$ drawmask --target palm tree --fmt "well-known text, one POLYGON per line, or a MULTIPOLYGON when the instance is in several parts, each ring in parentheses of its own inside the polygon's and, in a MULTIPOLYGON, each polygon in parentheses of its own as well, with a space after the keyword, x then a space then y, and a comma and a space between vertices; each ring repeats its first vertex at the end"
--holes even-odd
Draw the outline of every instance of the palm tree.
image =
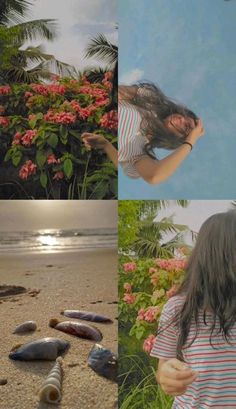
POLYGON ((40 79, 47 79, 51 76, 52 72, 62 75, 70 75, 74 68, 59 61, 52 55, 44 53, 42 46, 35 47, 31 46, 24 49, 23 47, 26 41, 39 40, 53 41, 56 37, 56 22, 52 19, 35 20, 25 22, 24 18, 27 14, 31 3, 26 0, 2 0, 0 7, 0 26, 2 34, 5 30, 5 36, 10 40, 7 45, 3 42, 0 48, 7 47, 4 54, 9 51, 8 63, 0 68, 0 75, 1 81, 8 82, 29 82, 36 81, 40 79), (14 51, 12 56, 12 49, 14 51))

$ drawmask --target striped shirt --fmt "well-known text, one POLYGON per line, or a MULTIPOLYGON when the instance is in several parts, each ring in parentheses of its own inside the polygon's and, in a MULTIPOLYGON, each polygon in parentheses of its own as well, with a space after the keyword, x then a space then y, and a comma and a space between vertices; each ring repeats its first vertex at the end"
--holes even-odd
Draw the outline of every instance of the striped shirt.
MULTIPOLYGON (((206 323, 204 323, 203 315, 199 314, 199 331, 197 336, 192 345, 188 346, 189 342, 194 339, 195 333, 195 324, 192 323, 186 344, 182 351, 184 360, 191 368, 199 373, 198 377, 188 388, 184 394, 175 398, 172 409, 206 409, 210 408, 217 409, 231 409, 236 408, 236 323, 231 331, 230 345, 225 341, 222 334, 218 333, 219 326, 219 322, 216 322, 216 329, 212 337, 212 347, 209 341, 210 329, 213 318, 210 314, 206 314, 206 323)), ((174 296, 166 304, 162 312, 159 325, 160 333, 157 337, 151 353, 152 357, 167 359, 176 358, 176 352, 178 333, 178 329, 174 323, 168 326, 176 315, 184 300, 184 296, 174 296)))

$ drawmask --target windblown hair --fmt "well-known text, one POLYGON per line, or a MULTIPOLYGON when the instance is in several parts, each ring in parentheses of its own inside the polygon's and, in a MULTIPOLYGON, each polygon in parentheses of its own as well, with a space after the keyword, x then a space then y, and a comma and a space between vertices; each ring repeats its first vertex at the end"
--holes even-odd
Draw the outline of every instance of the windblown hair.
POLYGON ((162 148, 170 150, 176 149, 178 147, 184 142, 187 136, 185 134, 181 137, 170 131, 166 128, 163 122, 165 118, 172 114, 180 114, 184 116, 192 117, 196 122, 197 116, 186 107, 175 102, 167 97, 163 93, 155 84, 147 82, 141 82, 131 87, 137 91, 132 93, 128 99, 128 101, 136 107, 142 116, 141 129, 142 133, 147 137, 149 141, 146 145, 146 153, 151 156, 154 156, 154 148, 162 148))
POLYGON ((207 314, 211 315, 211 321, 209 337, 210 344, 214 347, 213 337, 216 332, 222 335, 226 342, 230 343, 230 335, 231 329, 236 322, 236 215, 236 211, 232 210, 225 213, 219 213, 212 216, 206 220, 200 229, 195 247, 189 259, 185 278, 178 292, 179 295, 184 295, 184 303, 178 315, 176 322, 179 329, 179 336, 177 346, 177 355, 181 360, 183 347, 188 347, 193 343, 198 334, 199 318, 201 314, 207 326, 207 314), (196 331, 193 339, 187 341, 192 323, 196 329, 196 331))

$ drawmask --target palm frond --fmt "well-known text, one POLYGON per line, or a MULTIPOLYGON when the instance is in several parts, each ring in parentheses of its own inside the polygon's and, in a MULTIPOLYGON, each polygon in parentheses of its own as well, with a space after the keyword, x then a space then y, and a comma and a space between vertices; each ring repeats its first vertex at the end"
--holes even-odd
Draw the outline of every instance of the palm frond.
POLYGON ((109 64, 113 64, 117 61, 118 57, 118 47, 109 42, 103 34, 100 34, 96 37, 91 39, 91 41, 88 45, 86 49, 85 58, 88 58, 95 57, 102 60, 106 60, 109 64))
POLYGON ((1 0, 0 5, 0 23, 6 25, 12 24, 16 24, 22 22, 24 17, 28 14, 29 8, 31 6, 31 2, 27 0, 1 0))
POLYGON ((21 23, 14 26, 14 28, 18 30, 18 41, 22 43, 26 41, 39 40, 37 39, 43 40, 52 41, 56 38, 57 34, 56 20, 52 19, 41 19, 39 20, 34 20, 26 22, 21 23))

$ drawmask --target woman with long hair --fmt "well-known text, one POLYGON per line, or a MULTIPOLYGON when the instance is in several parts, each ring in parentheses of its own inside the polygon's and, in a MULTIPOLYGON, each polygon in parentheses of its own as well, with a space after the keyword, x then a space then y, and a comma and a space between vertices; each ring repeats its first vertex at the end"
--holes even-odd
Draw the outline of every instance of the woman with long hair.
POLYGON ((232 210, 225 213, 216 214, 207 219, 200 229, 195 247, 189 259, 184 280, 177 294, 171 298, 165 305, 161 315, 156 341, 151 352, 152 356, 159 358, 157 381, 165 392, 176 397, 172 408, 198 409, 219 408, 236 408, 236 251, 236 211, 232 210))
POLYGON ((137 178, 141 177, 150 184, 157 184, 165 180, 170 177, 189 154, 196 142, 204 133, 202 121, 191 111, 183 105, 178 104, 165 96, 161 90, 155 85, 151 83, 140 83, 130 86, 119 86, 119 162, 123 168, 125 174, 132 178, 137 178), (156 158, 154 148, 162 148, 170 150, 174 150, 174 152, 163 159, 159 160, 156 158))

